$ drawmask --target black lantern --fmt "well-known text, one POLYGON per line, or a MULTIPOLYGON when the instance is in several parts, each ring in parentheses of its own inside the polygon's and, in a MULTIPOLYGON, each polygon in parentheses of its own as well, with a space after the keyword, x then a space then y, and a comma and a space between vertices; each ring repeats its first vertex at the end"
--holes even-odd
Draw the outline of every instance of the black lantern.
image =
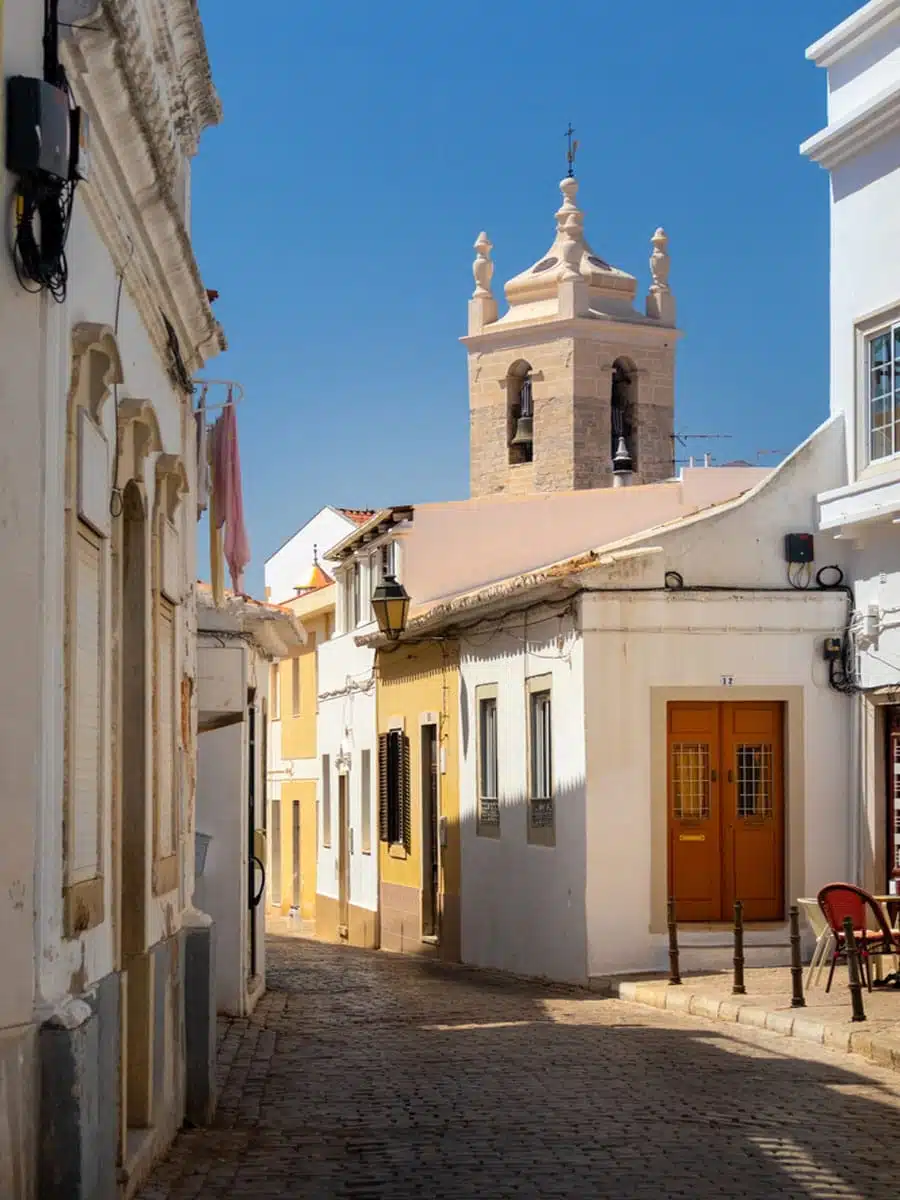
POLYGON ((397 640, 405 630, 410 599, 403 585, 399 583, 393 575, 387 573, 372 595, 372 605, 380 631, 392 640, 397 640))

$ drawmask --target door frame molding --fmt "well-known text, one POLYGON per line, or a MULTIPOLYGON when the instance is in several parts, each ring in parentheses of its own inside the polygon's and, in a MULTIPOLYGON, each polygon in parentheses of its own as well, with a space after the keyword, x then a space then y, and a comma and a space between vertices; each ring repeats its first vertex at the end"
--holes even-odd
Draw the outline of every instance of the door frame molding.
MULTIPOLYGON (((668 884, 668 783, 667 716, 669 703, 682 701, 739 703, 758 701, 781 702, 784 707, 784 865, 785 913, 789 897, 803 894, 805 879, 805 825, 804 690, 802 686, 719 687, 651 687, 650 692, 651 753, 650 858, 650 934, 664 934, 666 930, 666 907, 668 884)), ((722 922, 691 922, 691 932, 725 928, 722 922)), ((773 922, 761 922, 761 926, 771 926, 773 922)))

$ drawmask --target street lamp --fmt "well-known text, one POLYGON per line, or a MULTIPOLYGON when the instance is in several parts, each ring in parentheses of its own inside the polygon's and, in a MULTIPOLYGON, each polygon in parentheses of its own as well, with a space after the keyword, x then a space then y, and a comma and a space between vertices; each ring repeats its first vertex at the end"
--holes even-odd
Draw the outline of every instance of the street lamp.
POLYGON ((410 598, 402 584, 400 584, 393 575, 387 574, 374 592, 372 598, 372 605, 380 631, 393 641, 398 639, 406 627, 410 598))

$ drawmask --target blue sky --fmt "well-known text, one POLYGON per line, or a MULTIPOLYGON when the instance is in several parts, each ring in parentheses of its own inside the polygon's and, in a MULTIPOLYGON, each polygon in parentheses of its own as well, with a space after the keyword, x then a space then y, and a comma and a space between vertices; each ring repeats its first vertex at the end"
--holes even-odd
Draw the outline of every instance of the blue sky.
POLYGON ((323 503, 359 507, 464 497, 468 488, 468 422, 464 335, 475 237, 485 228, 495 245, 495 288, 539 257, 552 240, 569 119, 580 140, 578 171, 586 234, 596 253, 637 276, 639 302, 647 289, 649 237, 660 223, 668 230, 680 328, 676 409, 678 431, 729 433, 733 439, 707 445, 720 460, 791 448, 827 415, 828 178, 796 150, 825 120, 825 74, 804 60, 805 47, 859 6, 854 0, 622 3, 579 0, 559 8, 532 0, 456 1, 452 5, 266 0, 264 21, 236 0, 203 0, 201 8, 225 121, 205 136, 194 169, 193 218, 196 253, 231 347, 208 371, 241 381, 247 396, 238 413, 247 517, 253 554, 247 587, 261 596, 263 561, 323 503))

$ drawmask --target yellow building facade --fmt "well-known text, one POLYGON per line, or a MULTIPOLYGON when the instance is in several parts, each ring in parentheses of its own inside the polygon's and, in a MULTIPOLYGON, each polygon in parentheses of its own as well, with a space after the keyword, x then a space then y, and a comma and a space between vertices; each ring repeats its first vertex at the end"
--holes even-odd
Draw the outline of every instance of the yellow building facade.
POLYGON ((312 932, 316 916, 318 793, 317 725, 318 705, 317 647, 331 636, 334 626, 335 588, 323 571, 317 586, 304 590, 286 605, 304 623, 308 640, 295 656, 273 664, 271 686, 272 745, 270 763, 270 810, 268 836, 269 884, 267 891, 267 916, 270 930, 284 932, 284 918, 291 920, 296 932, 312 932))
POLYGON ((379 900, 382 949, 407 953, 435 953, 445 960, 460 961, 459 713, 459 657, 456 642, 440 641, 378 649, 376 667, 376 696, 379 752, 378 775, 380 877, 379 900))

